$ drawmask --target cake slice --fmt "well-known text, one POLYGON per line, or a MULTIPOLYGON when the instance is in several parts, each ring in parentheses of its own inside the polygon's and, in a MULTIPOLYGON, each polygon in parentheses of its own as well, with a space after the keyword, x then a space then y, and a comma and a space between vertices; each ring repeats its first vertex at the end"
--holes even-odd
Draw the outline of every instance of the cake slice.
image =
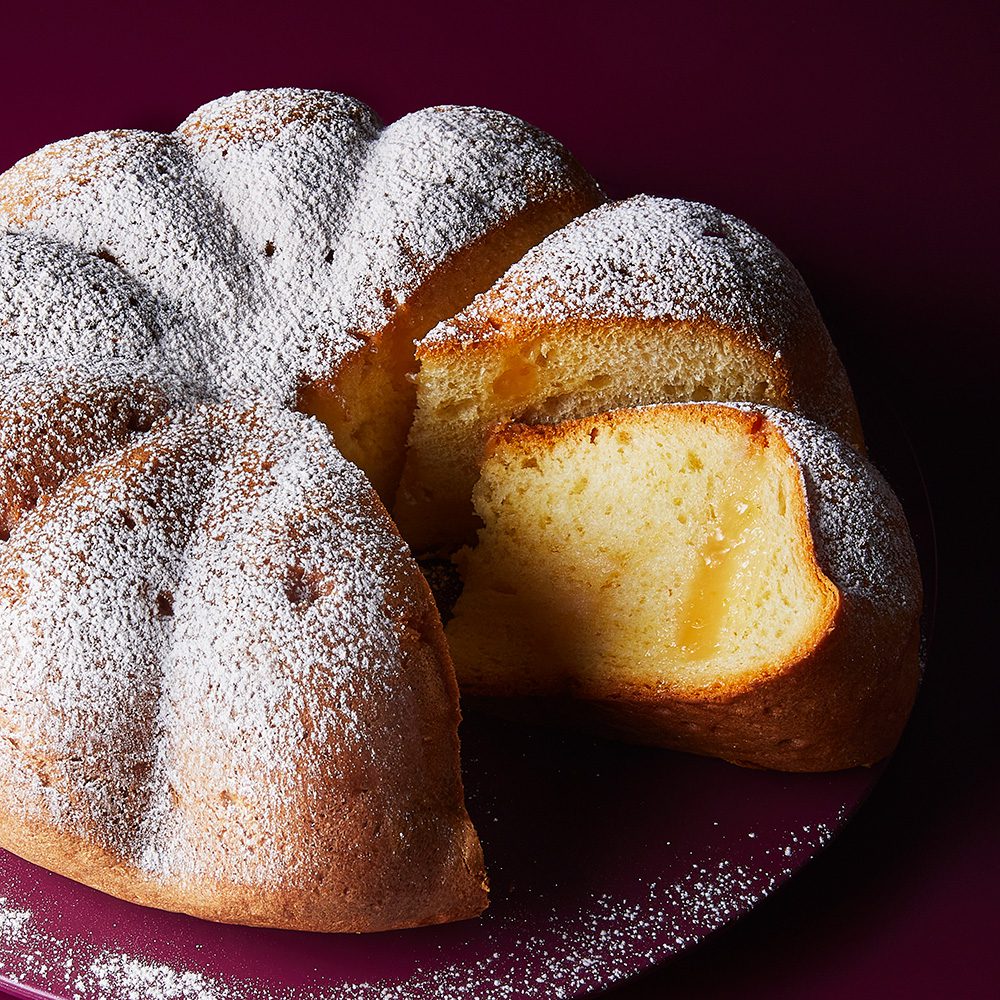
POLYGON ((506 425, 493 436, 475 494, 476 509, 484 524, 477 547, 463 552, 465 585, 447 632, 463 695, 484 696, 521 715, 569 718, 636 741, 718 756, 742 764, 793 770, 825 770, 872 763, 889 753, 899 737, 917 688, 921 583, 904 512, 877 471, 834 433, 805 418, 770 408, 716 404, 679 404, 620 411, 554 425, 506 425))
POLYGON ((505 422, 546 423, 630 406, 686 400, 748 400, 798 411, 834 429, 862 448, 862 435, 853 397, 843 368, 811 296, 800 275, 774 245, 743 222, 705 204, 641 196, 592 210, 543 240, 457 316, 438 325, 418 346, 417 409, 394 516, 416 551, 455 547, 474 538, 476 524, 470 500, 484 443, 493 425, 505 422))

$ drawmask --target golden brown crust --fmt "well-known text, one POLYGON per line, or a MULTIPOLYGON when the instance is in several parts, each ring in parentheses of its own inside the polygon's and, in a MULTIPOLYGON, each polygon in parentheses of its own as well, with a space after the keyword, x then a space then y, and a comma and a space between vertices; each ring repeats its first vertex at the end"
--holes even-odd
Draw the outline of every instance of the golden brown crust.
POLYGON ((742 766, 790 771, 819 772, 875 764, 890 754, 897 745, 915 699, 920 677, 918 654, 920 631, 917 625, 893 661, 874 664, 869 645, 847 639, 849 626, 841 613, 821 647, 781 673, 744 688, 710 696, 685 698, 673 693, 632 689, 603 697, 499 698, 468 693, 466 700, 471 707, 513 718, 583 729, 615 739, 720 758, 742 766))
POLYGON ((153 877, 90 841, 41 823, 25 823, 6 813, 0 816, 0 845, 21 858, 125 901, 223 923, 306 931, 357 933, 398 929, 468 919, 480 915, 487 906, 486 882, 478 839, 470 823, 464 831, 463 853, 452 870, 440 872, 440 879, 406 885, 405 879, 377 887, 384 893, 377 909, 370 898, 350 899, 350 887, 337 894, 321 880, 302 889, 263 888, 229 883, 224 878, 191 880, 183 884, 153 877), (420 906, 412 905, 419 893, 420 906))

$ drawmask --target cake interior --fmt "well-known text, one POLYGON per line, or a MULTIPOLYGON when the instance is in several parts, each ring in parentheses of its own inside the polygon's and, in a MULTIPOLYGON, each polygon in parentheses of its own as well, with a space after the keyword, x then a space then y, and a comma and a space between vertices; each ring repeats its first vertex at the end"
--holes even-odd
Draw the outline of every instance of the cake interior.
POLYGON ((829 612, 834 588, 816 569, 807 523, 802 483, 782 437, 758 418, 728 407, 672 406, 631 411, 549 427, 514 425, 495 438, 475 492, 476 508, 484 523, 477 546, 461 553, 465 586, 447 631, 462 690, 470 694, 592 695, 630 685, 684 692, 724 685, 795 658, 829 612))
POLYGON ((418 408, 410 438, 410 449, 395 512, 397 521, 415 549, 454 548, 473 539, 478 525, 470 500, 486 438, 492 426, 512 420, 528 423, 551 423, 637 405, 699 400, 748 401, 787 406, 784 388, 766 374, 772 365, 749 346, 740 346, 707 324, 667 323, 609 319, 548 325, 530 337, 497 335, 461 349, 431 342, 419 349, 418 408))

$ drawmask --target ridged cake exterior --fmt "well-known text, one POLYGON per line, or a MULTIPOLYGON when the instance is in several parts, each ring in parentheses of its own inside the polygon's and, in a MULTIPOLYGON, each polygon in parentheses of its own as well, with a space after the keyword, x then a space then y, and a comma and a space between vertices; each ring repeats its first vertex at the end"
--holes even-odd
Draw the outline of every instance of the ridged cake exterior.
POLYGON ((21 368, 0 381, 0 644, 0 843, 30 860, 126 899, 222 921, 327 931, 377 930, 473 916, 487 905, 482 855, 464 806, 458 763, 458 696, 447 646, 426 584, 363 473, 341 456, 317 421, 265 401, 170 407, 170 390, 116 362, 84 370, 21 368))
POLYGON ((321 91, 279 89, 239 93, 201 107, 169 135, 131 130, 99 132, 47 146, 0 175, 0 583, 2 774, 0 841, 26 857, 125 898, 222 920, 327 930, 373 930, 472 916, 486 905, 481 851, 464 809, 458 767, 457 692, 441 629, 423 579, 357 464, 387 499, 394 493, 413 404, 413 340, 466 304, 542 237, 603 198, 595 184, 555 140, 507 114, 471 107, 431 107, 386 126, 359 100, 321 91))
POLYGON ((392 498, 412 405, 413 341, 484 289, 532 244, 602 198, 595 184, 556 141, 507 114, 478 108, 445 106, 420 110, 384 127, 369 107, 351 97, 319 91, 283 89, 241 93, 207 104, 169 134, 127 130, 100 132, 53 144, 24 159, 0 177, 0 329, 0 361, 22 361, 42 354, 62 360, 119 356, 179 372, 217 400, 257 392, 318 415, 330 425, 341 451, 364 468, 385 497, 392 498))
MULTIPOLYGON (((606 206, 600 189, 556 140, 501 112, 449 105, 421 110, 385 127, 361 101, 321 91, 280 89, 239 93, 201 107, 172 134, 112 130, 52 144, 0 175, 0 748, 0 844, 31 860, 126 899, 218 920, 324 931, 379 930, 472 917, 487 905, 482 852, 463 803, 458 754, 458 696, 448 648, 426 584, 383 504, 393 503, 408 543, 450 549, 475 532, 470 498, 488 443, 572 434, 567 418, 676 399, 724 399, 785 408, 719 411, 762 422, 801 472, 804 532, 837 599, 808 657, 760 683, 693 696, 603 689, 551 705, 555 715, 586 700, 591 723, 631 738, 766 766, 811 769, 871 761, 891 748, 913 693, 920 585, 904 520, 864 462, 861 430, 847 378, 806 287, 786 258, 747 225, 704 204, 640 197, 606 206), (856 544, 873 553, 902 584, 879 597, 879 566, 845 557, 856 544)), ((465 661, 495 622, 468 639, 451 632, 465 661)), ((506 696, 510 690, 488 690, 465 668, 470 693, 506 696)), ((603 425, 645 419, 620 412, 592 418, 603 425)))

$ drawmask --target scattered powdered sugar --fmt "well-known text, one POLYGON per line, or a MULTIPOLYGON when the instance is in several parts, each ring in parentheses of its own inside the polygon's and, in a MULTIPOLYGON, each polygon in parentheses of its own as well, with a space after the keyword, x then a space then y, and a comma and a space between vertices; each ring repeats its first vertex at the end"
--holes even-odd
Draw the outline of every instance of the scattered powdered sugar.
POLYGON ((122 955, 103 954, 92 962, 85 972, 70 983, 73 999, 90 996, 107 997, 118 995, 129 1000, 225 1000, 221 984, 212 982, 197 972, 175 970, 167 966, 147 963, 122 955))
POLYGON ((0 178, 0 325, 0 361, 122 356, 179 372, 217 397, 262 391, 288 404, 302 380, 327 378, 348 355, 364 348, 430 274, 452 256, 527 208, 592 185, 557 141, 504 113, 471 107, 437 107, 418 111, 384 128, 370 109, 352 98, 326 92, 280 89, 236 94, 200 108, 172 135, 127 131, 101 132, 57 143, 24 159, 0 178))
POLYGON ((17 941, 23 939, 26 935, 26 926, 32 919, 32 914, 29 910, 10 907, 8 898, 0 897, 0 941, 17 941))
POLYGON ((446 960, 427 969, 418 968, 404 980, 383 979, 365 982, 318 980, 311 986, 270 988, 260 982, 213 975, 195 968, 183 968, 144 959, 134 954, 98 948, 85 938, 65 939, 10 896, 0 897, 0 971, 18 982, 42 984, 70 1000, 260 1000, 413 1000, 431 996, 447 1000, 514 1000, 518 998, 572 998, 605 988, 690 947, 773 892, 798 867, 821 848, 847 817, 843 808, 834 818, 763 838, 774 846, 760 849, 751 859, 738 863, 724 857, 694 858, 678 879, 637 884, 627 895, 595 891, 574 911, 555 911, 538 923, 530 923, 511 905, 503 916, 492 913, 493 926, 476 947, 476 957, 460 962, 446 960))

